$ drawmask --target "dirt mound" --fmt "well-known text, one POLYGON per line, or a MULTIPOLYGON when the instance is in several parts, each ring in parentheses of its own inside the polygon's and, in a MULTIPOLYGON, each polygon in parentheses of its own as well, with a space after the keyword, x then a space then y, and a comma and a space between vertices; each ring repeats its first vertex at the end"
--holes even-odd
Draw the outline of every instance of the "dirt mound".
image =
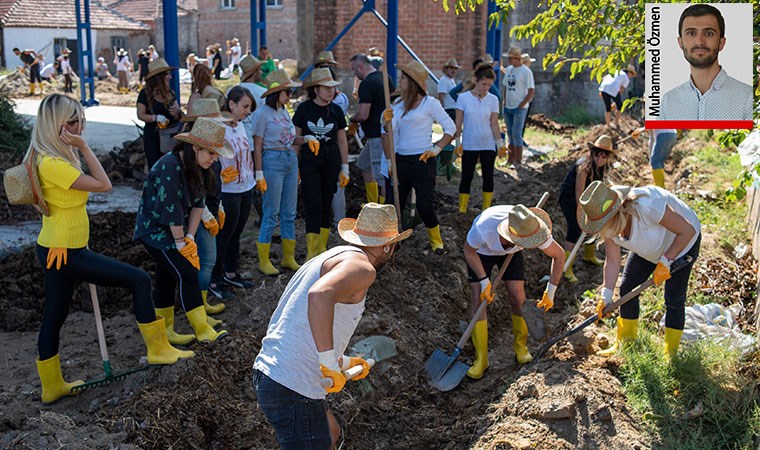
POLYGON ((544 114, 533 114, 527 117, 527 125, 536 128, 553 133, 560 134, 570 133, 575 130, 575 126, 567 124, 561 124, 555 121, 544 114))

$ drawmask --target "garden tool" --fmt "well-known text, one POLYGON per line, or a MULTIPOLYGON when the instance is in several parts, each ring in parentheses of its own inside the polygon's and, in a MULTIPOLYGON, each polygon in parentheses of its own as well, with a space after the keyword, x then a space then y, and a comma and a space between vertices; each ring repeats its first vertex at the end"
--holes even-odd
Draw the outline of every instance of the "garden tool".
POLYGON ((404 212, 403 210, 402 219, 403 225, 405 229, 413 228, 420 223, 420 218, 417 214, 416 205, 416 192, 412 188, 410 202, 408 207, 404 212))
MULTIPOLYGON (((343 372, 348 380, 352 379, 362 373, 363 368, 360 364, 356 366, 352 367, 347 370, 343 372)), ((329 378, 322 378, 321 382, 321 386, 326 389, 333 387, 333 380, 329 378)), ((372 359, 367 359, 366 361, 370 367, 373 367, 376 361, 372 359)))
MULTIPOLYGON (((392 182, 394 205, 396 210, 398 223, 400 227, 403 226, 402 216, 402 212, 400 209, 400 202, 398 190, 398 174, 395 153, 394 137, 393 134, 392 124, 388 123, 387 128, 386 139, 389 140, 391 158, 390 158, 392 177, 392 182)), ((386 64, 382 64, 382 73, 384 93, 385 107, 386 109, 390 108, 390 92, 388 80, 388 72, 386 64)))
MULTIPOLYGON (((539 348, 535 354, 532 363, 534 363, 539 359, 545 355, 548 349, 561 340, 573 335, 599 320, 598 316, 594 314, 577 326, 562 335, 552 338, 539 348)), ((653 279, 650 278, 616 301, 606 306, 603 311, 603 316, 610 313, 637 296, 643 291, 654 284, 653 279)), ((670 271, 673 273, 692 263, 692 256, 686 255, 672 264, 670 271)))
POLYGON ((376 361, 381 361, 393 357, 397 355, 396 345, 394 340, 386 336, 375 335, 377 336, 370 336, 355 343, 351 349, 351 356, 359 356, 366 359, 370 358, 376 361))
MULTIPOLYGON (((433 353, 428 359, 425 364, 425 368, 431 380, 431 384, 438 389, 445 392, 451 390, 459 384, 471 367, 457 360, 465 344, 469 340, 475 326, 488 305, 488 301, 482 301, 471 320, 468 326, 450 356, 447 355, 443 350, 435 349, 433 353)), ((512 253, 507 256, 500 269, 495 280, 492 284, 491 293, 495 293, 498 286, 514 254, 512 253)), ((548 198, 549 194, 545 192, 537 204, 539 208, 543 205, 548 198)))
POLYGON ((96 286, 90 283, 89 288, 96 322, 96 326, 100 350, 103 362, 104 376, 73 387, 71 390, 72 394, 86 389, 107 384, 124 379, 128 376, 137 372, 145 370, 150 367, 148 365, 139 367, 116 373, 112 371, 107 348, 99 305, 96 286))

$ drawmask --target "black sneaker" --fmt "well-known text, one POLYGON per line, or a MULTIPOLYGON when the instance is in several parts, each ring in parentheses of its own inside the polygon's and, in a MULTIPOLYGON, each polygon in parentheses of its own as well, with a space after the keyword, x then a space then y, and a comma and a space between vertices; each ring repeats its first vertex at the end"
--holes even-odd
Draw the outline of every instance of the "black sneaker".
POLYGON ((248 289, 253 287, 255 285, 251 282, 243 279, 240 274, 236 274, 232 277, 228 277, 228 276, 224 274, 223 281, 227 284, 235 287, 248 289))
POLYGON ((228 290, 224 289, 221 284, 215 284, 211 283, 208 288, 207 291, 219 299, 223 300, 227 300, 235 296, 228 290))

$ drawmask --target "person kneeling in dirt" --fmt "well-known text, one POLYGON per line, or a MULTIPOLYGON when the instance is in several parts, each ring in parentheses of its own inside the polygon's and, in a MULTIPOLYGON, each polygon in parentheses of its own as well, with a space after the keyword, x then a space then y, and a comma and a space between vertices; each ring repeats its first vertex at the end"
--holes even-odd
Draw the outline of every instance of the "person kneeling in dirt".
MULTIPOLYGON (((464 254, 468 267, 471 297, 471 311, 473 315, 483 300, 493 301, 494 296, 490 280, 490 273, 495 265, 500 268, 510 254, 514 254, 502 278, 506 285, 512 311, 512 328, 514 336, 514 352, 518 364, 526 364, 534 359, 527 349, 528 327, 521 311, 526 298, 524 287, 525 279, 524 259, 521 250, 537 248, 552 259, 550 279, 543 294, 542 299, 536 306, 547 311, 553 307, 555 292, 561 276, 565 258, 562 248, 551 236, 552 224, 549 215, 541 208, 528 208, 520 204, 492 206, 476 217, 466 239, 464 250, 464 254)), ((470 378, 480 379, 488 366, 488 324, 485 309, 472 332, 472 339, 476 354, 476 359, 467 374, 470 378)))
MULTIPOLYGON (((685 323, 685 302, 691 268, 698 257, 701 239, 701 224, 695 212, 675 195, 657 186, 634 187, 622 186, 610 187, 596 180, 584 191, 579 200, 579 222, 581 229, 590 235, 599 235, 604 239, 606 254, 602 297, 597 306, 597 313, 602 317, 604 307, 612 302, 613 291, 619 274, 621 261, 620 248, 624 247, 630 251, 623 273, 619 291, 621 297, 630 292, 653 274, 653 282, 658 286, 665 282, 664 293, 666 309, 664 353, 670 358, 676 354, 685 323), (693 259, 688 265, 671 275, 670 268, 673 261, 687 255, 693 259)), ((615 353, 623 341, 635 340, 638 331, 639 299, 635 297, 620 307, 620 316, 617 320, 617 339, 609 349, 599 352, 605 357, 615 353)))
POLYGON ((134 313, 148 350, 148 363, 153 364, 171 364, 182 358, 192 357, 194 352, 176 350, 167 341, 163 319, 157 319, 153 309, 150 277, 144 270, 88 250, 89 224, 86 208, 89 192, 106 192, 111 190, 112 185, 101 164, 81 135, 85 126, 83 108, 77 101, 64 95, 52 94, 44 99, 40 105, 28 152, 38 166, 42 198, 38 198, 36 206, 44 214, 42 228, 38 237, 36 255, 45 268, 45 303, 38 343, 39 356, 36 363, 42 386, 42 403, 52 403, 64 396, 71 395, 72 388, 81 385, 83 381, 65 382, 61 372, 59 349, 60 329, 66 320, 74 291, 81 281, 99 285, 123 287, 132 290, 134 313), (84 173, 81 168, 81 157, 86 162, 90 175, 84 173))
POLYGON ((341 220, 338 227, 341 238, 352 245, 335 247, 310 259, 297 271, 286 287, 271 319, 259 353, 254 363, 253 383, 256 390, 259 406, 273 426, 281 448, 305 448, 324 449, 335 448, 341 430, 326 402, 325 394, 339 392, 348 380, 342 371, 360 365, 364 369, 355 379, 365 378, 371 368, 363 358, 344 356, 344 352, 365 308, 366 292, 375 280, 377 272, 387 263, 393 254, 397 243, 409 237, 411 229, 399 234, 395 208, 391 205, 368 203, 362 209, 357 219, 347 218, 341 220), (331 379, 332 387, 322 388, 322 379, 331 379))
POLYGON ((216 181, 213 174, 207 170, 219 157, 234 158, 234 152, 225 138, 226 126, 213 118, 200 117, 194 124, 192 130, 175 136, 179 143, 153 166, 144 184, 142 196, 138 210, 133 241, 141 241, 147 251, 157 263, 155 308, 166 311, 165 318, 173 317, 176 285, 179 281, 179 299, 197 340, 203 342, 215 341, 228 333, 224 330, 217 332, 209 324, 199 284, 200 261, 195 236, 202 218, 207 190, 211 192, 216 181))

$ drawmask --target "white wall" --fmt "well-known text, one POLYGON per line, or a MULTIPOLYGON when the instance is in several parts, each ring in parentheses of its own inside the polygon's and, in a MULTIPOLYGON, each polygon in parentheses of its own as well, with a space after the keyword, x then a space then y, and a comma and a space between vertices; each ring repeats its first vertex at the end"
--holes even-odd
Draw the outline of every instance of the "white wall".
MULTIPOLYGON (((49 44, 44 52, 46 64, 52 62, 54 56, 53 51, 53 40, 56 38, 64 38, 73 40, 77 39, 76 28, 61 28, 57 29, 47 28, 34 28, 11 27, 3 29, 4 37, 4 47, 2 50, 8 67, 17 67, 23 65, 19 58, 11 50, 16 47, 22 50, 26 48, 31 48, 38 50, 49 44)), ((92 32, 92 44, 94 49, 98 48, 96 40, 97 32, 92 32)), ((77 62, 73 62, 72 65, 78 73, 77 62)))

